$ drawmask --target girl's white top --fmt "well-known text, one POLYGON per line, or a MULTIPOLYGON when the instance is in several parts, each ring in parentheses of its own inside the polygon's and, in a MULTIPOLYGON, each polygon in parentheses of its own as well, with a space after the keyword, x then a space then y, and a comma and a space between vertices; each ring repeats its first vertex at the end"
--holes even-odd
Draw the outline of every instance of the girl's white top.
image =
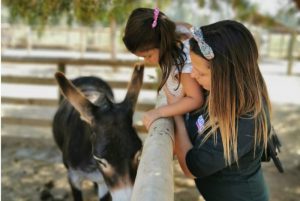
MULTIPOLYGON (((171 71, 171 72, 166 82, 166 85, 171 94, 175 95, 173 96, 178 96, 183 93, 183 88, 181 83, 178 88, 179 79, 178 74, 179 73, 175 65, 173 65, 171 71)), ((192 67, 190 55, 190 49, 189 40, 186 40, 184 41, 183 42, 184 47, 183 51, 185 54, 186 58, 185 63, 182 69, 181 73, 191 73, 192 69, 192 67)))

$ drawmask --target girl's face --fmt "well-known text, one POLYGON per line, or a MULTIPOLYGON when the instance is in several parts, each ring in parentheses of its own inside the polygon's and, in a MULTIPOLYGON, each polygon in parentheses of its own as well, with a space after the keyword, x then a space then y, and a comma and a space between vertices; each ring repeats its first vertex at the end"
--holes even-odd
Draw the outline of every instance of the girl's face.
POLYGON ((208 61, 204 59, 200 56, 191 51, 190 53, 193 69, 192 67, 191 77, 195 79, 203 88, 209 91, 211 88, 211 74, 210 65, 208 61))
POLYGON ((148 50, 144 51, 141 51, 135 52, 135 55, 139 57, 143 57, 145 62, 151 64, 158 64, 159 62, 159 49, 155 48, 153 49, 148 50))

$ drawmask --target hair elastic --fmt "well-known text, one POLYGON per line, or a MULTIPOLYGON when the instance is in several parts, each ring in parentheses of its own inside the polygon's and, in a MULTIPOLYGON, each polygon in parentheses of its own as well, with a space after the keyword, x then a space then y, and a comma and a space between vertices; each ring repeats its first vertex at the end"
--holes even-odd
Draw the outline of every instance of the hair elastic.
POLYGON ((157 21, 159 14, 159 9, 157 8, 155 8, 154 11, 153 19, 152 28, 155 28, 157 25, 157 21))
POLYGON ((199 46, 201 52, 206 59, 210 60, 214 58, 214 53, 212 49, 204 40, 203 34, 201 28, 192 27, 191 30, 191 34, 192 32, 193 37, 197 42, 199 46))

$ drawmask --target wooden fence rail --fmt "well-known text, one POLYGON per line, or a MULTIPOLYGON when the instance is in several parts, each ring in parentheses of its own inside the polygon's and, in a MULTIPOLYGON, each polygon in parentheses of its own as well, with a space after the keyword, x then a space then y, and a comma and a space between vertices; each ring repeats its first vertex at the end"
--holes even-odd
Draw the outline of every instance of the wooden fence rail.
MULTIPOLYGON (((133 190, 131 201, 174 201, 174 187, 173 164, 173 156, 174 134, 174 127, 171 118, 161 118, 153 122, 153 123, 150 127, 149 132, 144 142, 142 154, 133 190)), ((166 100, 164 95, 162 93, 158 96, 157 107, 158 107, 166 104, 166 100)))
MULTIPOLYGON (((54 78, 41 78, 29 76, 23 77, 25 76, 20 76, 2 75, 1 78, 2 82, 7 83, 20 84, 47 85, 57 85, 57 84, 54 78)), ((113 88, 124 88, 127 86, 128 82, 124 81, 107 81, 109 85, 113 88)), ((151 90, 155 90, 156 88, 156 87, 155 83, 143 83, 142 89, 151 90)))

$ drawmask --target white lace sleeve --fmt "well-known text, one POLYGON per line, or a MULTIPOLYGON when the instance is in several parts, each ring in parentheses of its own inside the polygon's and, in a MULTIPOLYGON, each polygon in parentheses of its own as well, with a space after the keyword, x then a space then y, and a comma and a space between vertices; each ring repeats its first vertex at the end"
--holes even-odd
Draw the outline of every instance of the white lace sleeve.
POLYGON ((185 34, 191 34, 191 30, 185 26, 183 25, 176 25, 176 30, 174 30, 178 33, 185 34))

